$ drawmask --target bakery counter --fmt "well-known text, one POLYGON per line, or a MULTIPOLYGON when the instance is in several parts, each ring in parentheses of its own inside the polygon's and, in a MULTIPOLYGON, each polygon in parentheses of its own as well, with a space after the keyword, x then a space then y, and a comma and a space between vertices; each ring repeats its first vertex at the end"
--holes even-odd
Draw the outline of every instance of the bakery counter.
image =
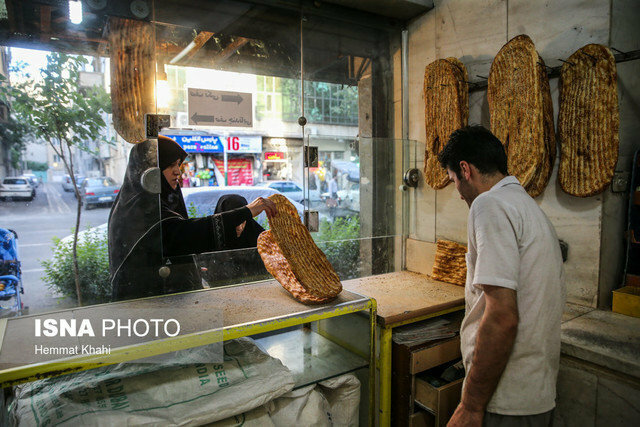
MULTIPOLYGON (((365 311, 375 313, 375 300, 346 290, 330 303, 312 306, 304 305, 295 300, 274 280, 258 283, 197 291, 93 306, 81 307, 42 314, 5 319, 0 319, 0 386, 5 387, 39 379, 71 373, 106 365, 130 361, 224 341, 236 338, 283 330, 327 319, 365 311), (180 334, 159 339, 131 336, 126 337, 100 336, 100 326, 104 319, 136 318, 159 319, 176 318, 180 324, 180 334), (58 321, 75 319, 79 326, 81 319, 88 319, 93 326, 96 337, 87 334, 58 334, 52 337, 34 333, 38 324, 43 328, 45 320, 54 318, 58 321), (109 348, 109 353, 83 354, 40 354, 35 358, 33 350, 42 345, 70 348, 81 348, 86 345, 109 348)), ((367 347, 363 355, 367 362, 373 360, 373 353, 369 354, 367 347)), ((366 329, 372 337, 375 325, 373 321, 366 329)))
POLYGON ((379 327, 379 341, 380 345, 378 362, 379 370, 379 426, 390 426, 391 420, 392 373, 392 339, 393 329, 397 327, 444 315, 451 312, 464 310, 464 287, 453 285, 435 280, 426 275, 407 271, 403 271, 347 281, 343 283, 345 290, 368 296, 375 299, 377 303, 377 323, 379 327))
POLYGON ((349 291, 368 296, 375 299, 378 305, 377 320, 381 327, 396 327, 404 324, 416 322, 431 317, 435 314, 439 315, 445 312, 459 310, 464 304, 464 287, 454 285, 435 280, 426 275, 407 271, 392 273, 367 277, 344 282, 344 288, 349 291))

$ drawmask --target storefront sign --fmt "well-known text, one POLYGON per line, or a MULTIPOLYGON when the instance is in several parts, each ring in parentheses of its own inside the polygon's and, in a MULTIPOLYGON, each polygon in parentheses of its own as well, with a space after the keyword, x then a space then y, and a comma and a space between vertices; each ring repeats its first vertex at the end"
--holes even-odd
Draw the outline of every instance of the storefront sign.
POLYGON ((252 103, 252 93, 247 93, 220 91, 206 89, 188 88, 188 93, 189 125, 212 126, 247 127, 253 127, 252 116, 253 112, 252 103))
POLYGON ((262 153, 262 136, 230 136, 226 138, 226 151, 229 153, 262 153))
MULTIPOLYGON (((248 159, 242 159, 232 158, 227 160, 227 185, 232 186, 253 186, 253 178, 252 161, 248 159)), ((216 166, 220 172, 224 174, 224 162, 218 159, 214 159, 216 166)))
POLYGON ((270 161, 277 160, 285 160, 285 156, 283 152, 265 152, 265 160, 272 160, 270 161))
POLYGON ((224 153, 224 145, 220 137, 216 136, 198 135, 163 135, 175 140, 187 153, 224 153))
POLYGON ((173 139, 188 153, 222 153, 225 151, 229 153, 262 153, 262 136, 234 136, 224 137, 212 135, 169 135, 164 135, 173 139))

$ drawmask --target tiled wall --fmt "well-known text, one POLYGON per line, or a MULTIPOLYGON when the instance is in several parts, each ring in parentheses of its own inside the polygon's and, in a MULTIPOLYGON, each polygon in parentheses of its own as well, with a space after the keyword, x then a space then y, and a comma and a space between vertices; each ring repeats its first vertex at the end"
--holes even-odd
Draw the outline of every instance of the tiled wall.
MULTIPOLYGON (((501 47, 509 40, 519 34, 529 34, 547 65, 556 66, 576 50, 588 43, 610 44, 610 35, 612 2, 599 0, 554 0, 542 1, 520 0, 436 0, 434 9, 413 21, 409 26, 409 138, 425 144, 424 105, 422 89, 425 66, 436 59, 455 56, 465 63, 472 81, 488 76, 491 62, 501 47)), ((559 237, 569 244, 569 260, 565 265, 567 281, 568 301, 595 307, 598 303, 598 291, 601 280, 601 255, 608 258, 608 283, 600 286, 615 286, 611 282, 619 277, 621 251, 620 216, 610 219, 616 222, 610 233, 603 236, 603 201, 609 194, 582 199, 565 194, 556 182, 558 164, 543 195, 535 199, 555 225, 559 237), (603 247, 607 254, 601 254, 603 238, 617 247, 603 247)), ((432 242, 439 237, 466 242, 466 225, 468 210, 465 202, 460 199, 452 184, 441 190, 435 191, 422 183, 417 190, 411 190, 410 224, 411 238, 432 242)), ((485 90, 470 93, 469 124, 481 124, 489 128, 489 116, 485 90)), ((621 154, 631 151, 628 147, 637 143, 625 137, 625 126, 638 126, 638 106, 627 106, 621 101, 621 154), (633 121, 633 125, 624 124, 624 116, 633 121)), ((613 0, 614 14, 623 15, 627 8, 634 9, 632 0, 613 0)), ((558 108, 558 79, 552 79, 550 83, 556 123, 558 108)), ((401 124, 399 113, 401 105, 401 93, 394 96, 396 135, 401 124)), ((400 55, 395 54, 394 72, 399 75, 400 55)), ((422 161, 419 154, 416 163, 421 169, 422 161)), ((618 85, 624 87, 625 81, 622 75, 618 85)), ((635 93, 627 103, 638 100, 635 93)), ((395 90, 400 91, 400 84, 394 84, 395 90)))

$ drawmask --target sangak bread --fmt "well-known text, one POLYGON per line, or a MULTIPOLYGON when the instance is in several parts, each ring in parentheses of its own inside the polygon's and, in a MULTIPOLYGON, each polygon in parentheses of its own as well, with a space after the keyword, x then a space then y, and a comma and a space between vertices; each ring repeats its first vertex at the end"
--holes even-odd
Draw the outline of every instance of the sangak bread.
POLYGON ((146 140, 146 132, 144 126, 144 114, 155 112, 154 82, 155 76, 155 42, 152 24, 146 22, 112 17, 109 21, 109 40, 112 108, 114 127, 118 134, 129 143, 138 143, 146 140))
POLYGON ((561 188, 573 196, 586 197, 601 193, 611 181, 617 160, 619 147, 618 131, 619 127, 619 114, 617 94, 617 77, 615 59, 606 47, 595 44, 589 44, 575 52, 561 68, 560 105, 558 124, 561 156, 558 175, 561 188))
POLYGON ((457 73, 458 83, 458 94, 461 101, 462 111, 463 116, 462 118, 463 126, 466 126, 468 123, 469 109, 469 93, 467 83, 469 79, 468 76, 468 72, 464 64, 458 59, 454 57, 447 57, 446 60, 456 66, 459 73, 457 73))
POLYGON ((466 262, 465 255, 467 250, 466 246, 449 240, 438 240, 437 244, 435 260, 432 271, 431 277, 437 280, 458 285, 464 286, 466 282, 466 262))
POLYGON ((271 231, 267 230, 260 234, 257 245, 260 254, 267 270, 296 300, 306 304, 320 304, 330 301, 334 297, 322 298, 309 294, 296 278, 291 266, 282 253, 280 248, 273 238, 271 231))
POLYGON ((258 245, 258 250, 268 270, 295 298, 304 303, 317 303, 329 301, 337 296, 342 290, 342 286, 338 276, 324 254, 315 244, 307 228, 303 225, 295 208, 284 195, 276 194, 269 197, 275 204, 278 212, 276 216, 269 219, 270 231, 260 234, 258 245))
POLYGON ((492 62, 488 84, 487 96, 491 121, 491 129, 494 134, 504 145, 508 160, 508 171, 518 179, 523 187, 530 188, 540 170, 548 160, 546 150, 542 82, 542 68, 539 63, 539 56, 531 39, 525 35, 519 35, 503 46, 492 62))
POLYGON ((552 103, 548 76, 543 58, 539 57, 539 68, 540 86, 542 94, 544 145, 544 160, 534 178, 528 187, 525 187, 526 191, 533 197, 537 197, 543 192, 549 181, 552 172, 556 154, 556 145, 552 103))
POLYGON ((425 122, 426 138, 424 172, 426 183, 435 189, 442 189, 450 182, 445 170, 440 166, 437 156, 447 142, 451 133, 467 124, 468 114, 468 92, 466 86, 466 71, 463 64, 453 58, 436 60, 425 68, 424 84, 423 89, 425 104, 425 122))

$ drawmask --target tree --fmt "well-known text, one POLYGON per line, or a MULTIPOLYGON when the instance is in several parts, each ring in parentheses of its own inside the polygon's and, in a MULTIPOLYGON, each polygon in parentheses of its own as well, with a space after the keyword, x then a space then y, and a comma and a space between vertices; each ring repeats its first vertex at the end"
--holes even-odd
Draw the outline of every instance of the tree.
POLYGON ((20 76, 11 85, 0 88, 5 102, 11 106, 12 113, 17 121, 25 125, 28 133, 39 139, 47 141, 61 160, 72 181, 77 200, 77 210, 72 249, 75 282, 78 304, 82 306, 77 251, 77 240, 80 224, 82 201, 76 180, 72 149, 93 152, 87 142, 92 141, 107 143, 102 131, 107 127, 102 114, 111 112, 110 98, 102 86, 83 90, 79 86, 79 76, 88 60, 82 56, 73 56, 61 53, 53 52, 47 56, 47 65, 41 72, 41 79, 31 79, 28 75, 20 76))
MULTIPOLYGON (((14 169, 18 169, 22 158, 22 154, 24 151, 29 133, 29 127, 24 123, 18 120, 12 115, 10 115, 7 122, 2 124, 0 127, 0 141, 7 154, 7 159, 14 169)), ((2 77, 0 74, 0 80, 2 77)))

